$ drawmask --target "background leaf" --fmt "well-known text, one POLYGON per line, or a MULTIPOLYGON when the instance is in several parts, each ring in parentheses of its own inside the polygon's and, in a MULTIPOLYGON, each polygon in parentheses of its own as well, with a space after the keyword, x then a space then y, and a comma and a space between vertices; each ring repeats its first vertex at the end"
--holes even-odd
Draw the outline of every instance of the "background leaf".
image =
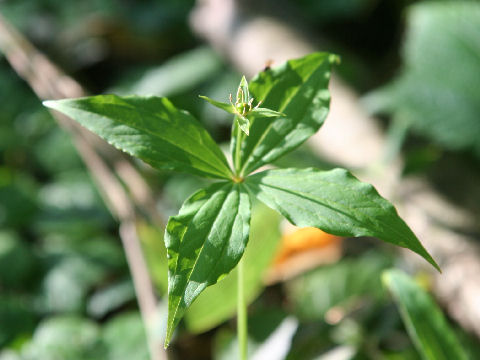
POLYGON ((187 112, 176 109, 168 99, 156 97, 138 97, 134 96, 120 97, 113 95, 102 95, 92 97, 43 102, 45 106, 59 111, 69 116, 119 149, 139 158, 158 169, 181 171, 214 178, 230 178, 230 171, 225 157, 219 148, 201 124, 187 112))
POLYGON ((67 359, 78 360, 85 359, 100 360, 105 359, 105 350, 101 341, 101 332, 98 326, 92 321, 75 316, 56 316, 43 321, 36 329, 32 340, 22 350, 22 359, 31 360, 56 359, 67 359))
MULTIPOLYGON (((236 164, 236 168, 241 168, 243 174, 247 174, 265 164, 273 161, 279 157, 297 147, 318 130, 325 120, 329 107, 330 95, 328 89, 331 63, 337 58, 327 53, 313 53, 302 58, 288 61, 280 66, 259 73, 249 84, 250 96, 254 98, 256 102, 262 101, 262 107, 285 113, 285 117, 271 118, 258 115, 253 112, 249 119, 251 123, 250 134, 244 141, 241 148, 240 164, 236 164)), ((232 134, 232 153, 235 153, 236 134, 232 134)))
POLYGON ((426 292, 404 273, 398 270, 390 270, 383 273, 382 278, 385 285, 387 286, 399 308, 400 312, 409 334, 423 358, 429 360, 455 359, 462 360, 468 358, 457 338, 455 334, 448 324, 442 312, 426 292))
POLYGON ((147 341, 143 322, 139 314, 135 312, 128 312, 117 316, 109 321, 104 327, 103 330, 102 338, 108 350, 108 360, 127 360, 131 359, 146 360, 150 358, 147 345, 147 341))
POLYGON ((126 95, 130 94, 143 95, 153 95, 166 96, 170 98, 175 95, 182 94, 210 79, 218 76, 222 68, 222 62, 217 53, 207 46, 202 46, 189 50, 176 55, 156 66, 153 66, 122 77, 120 84, 114 87, 112 92, 117 94, 126 95))
POLYGON ((480 33, 480 3, 470 2, 429 2, 415 5, 408 8, 406 37, 403 49, 404 66, 399 77, 390 84, 370 95, 365 101, 372 110, 389 112, 396 118, 411 125, 415 131, 452 150, 471 149, 480 156, 480 123, 477 118, 480 111, 480 33))
POLYGON ((29 245, 23 241, 13 232, 2 230, 0 233, 0 286, 4 292, 7 289, 28 283, 36 269, 35 268, 35 259, 31 249, 27 246, 29 245))
POLYGON ((381 298, 384 292, 380 276, 381 272, 391 265, 391 261, 378 253, 371 252, 363 256, 352 259, 344 259, 337 263, 321 267, 289 281, 287 288, 288 297, 297 315, 301 319, 307 321, 314 319, 323 320, 326 314, 332 307, 339 306, 347 312, 356 307, 359 303, 368 301, 372 302, 381 298))
POLYGON ((169 262, 169 286, 168 323, 166 342, 168 344, 175 328, 186 310, 200 293, 208 286, 216 283, 233 269, 243 254, 249 236, 250 210, 250 200, 248 195, 241 185, 229 183, 217 183, 206 189, 202 189, 187 199, 177 216, 170 217, 166 228, 165 241, 169 262))
POLYGON ((257 198, 283 215, 293 224, 302 227, 313 226, 332 234, 342 236, 373 236, 396 245, 410 249, 423 257, 439 270, 439 267, 423 247, 411 230, 398 215, 393 205, 379 195, 372 185, 361 182, 344 169, 336 169, 329 171, 321 171, 311 168, 298 170, 293 168, 264 171, 248 177, 246 181, 247 187, 257 198))

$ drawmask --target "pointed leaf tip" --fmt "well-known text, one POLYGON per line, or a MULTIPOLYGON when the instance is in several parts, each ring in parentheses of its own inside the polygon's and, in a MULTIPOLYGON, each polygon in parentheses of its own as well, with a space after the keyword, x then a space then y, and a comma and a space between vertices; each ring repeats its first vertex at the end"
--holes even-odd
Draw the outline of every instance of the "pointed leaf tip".
POLYGON ((199 95, 200 98, 208 102, 212 105, 231 114, 236 114, 234 107, 229 103, 225 103, 217 101, 207 97, 208 96, 199 95))
POLYGON ((43 101, 42 104, 44 106, 48 108, 54 108, 54 105, 55 101, 51 100, 45 100, 47 101, 43 101))
POLYGON ((167 249, 169 273, 167 336, 165 342, 167 346, 185 312, 202 291, 209 286, 217 282, 234 268, 242 256, 248 241, 250 217, 250 198, 243 185, 228 183, 216 183, 205 189, 200 190, 187 199, 180 210, 179 214, 170 218, 165 231, 165 244, 167 249))
MULTIPOLYGON (((243 75, 239 85, 239 91, 241 88, 243 95, 241 102, 248 103, 250 100, 250 95, 249 90, 248 83, 245 76, 243 75)), ((240 99, 238 97, 238 90, 237 95, 237 97, 236 102, 240 101, 240 99)))
MULTIPOLYGON (((262 107, 275 110, 285 114, 275 119, 275 126, 271 126, 271 122, 252 119, 251 125, 252 135, 243 140, 241 155, 232 154, 233 158, 239 158, 238 170, 245 174, 250 173, 262 166, 273 161, 297 147, 320 128, 328 113, 330 99, 328 85, 332 63, 329 53, 314 53, 298 59, 291 60, 284 64, 275 67, 270 71, 262 71, 250 81, 248 87, 252 97, 257 101, 262 100, 262 107)), ((232 152, 237 152, 236 148, 232 146, 232 152)))
POLYGON ((178 109, 166 98, 129 96, 102 95, 75 99, 49 100, 43 102, 44 106, 54 109, 68 116, 99 136, 118 149, 139 158, 157 169, 181 171, 207 177, 226 179, 231 178, 231 171, 224 154, 202 125, 191 115, 187 112, 178 109))
POLYGON ((247 136, 249 135, 250 121, 245 117, 237 114, 236 119, 237 122, 240 128, 247 136))
POLYGON ((392 204, 378 194, 372 185, 360 181, 344 169, 336 169, 328 171, 323 171, 312 168, 304 169, 292 169, 285 169, 267 170, 247 177, 245 183, 253 194, 260 200, 286 217, 292 224, 302 227, 313 226, 335 235, 352 237, 373 236, 390 243, 412 250, 421 256, 439 271, 439 267, 406 223, 400 218, 392 204))

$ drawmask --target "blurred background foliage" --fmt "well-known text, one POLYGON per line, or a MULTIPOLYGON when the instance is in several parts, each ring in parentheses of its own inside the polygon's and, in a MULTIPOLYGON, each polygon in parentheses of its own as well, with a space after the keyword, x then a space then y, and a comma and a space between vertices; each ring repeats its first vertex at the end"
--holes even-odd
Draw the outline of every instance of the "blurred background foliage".
MULTIPOLYGON (((0 359, 148 359, 146 339, 125 257, 117 234, 118 226, 101 200, 68 135, 59 128, 29 88, 0 55, 0 335, 0 359)), ((423 174, 449 197, 480 216, 480 3, 457 1, 306 0, 277 2, 264 0, 261 8, 274 8, 279 17, 295 13, 313 37, 321 36, 329 43, 326 49, 342 55, 342 63, 337 72, 364 96, 364 103, 372 112, 381 113, 390 138, 388 153, 404 152, 405 160, 404 175, 423 174), (466 186, 450 188, 452 178, 466 186)), ((341 259, 333 255, 328 264, 281 282, 266 285, 265 276, 279 247, 282 227, 279 217, 258 204, 252 223, 252 236, 246 255, 248 285, 250 350, 255 359, 276 348, 279 359, 440 359, 434 355, 447 349, 430 349, 437 340, 449 345, 447 359, 480 358, 479 341, 448 320, 428 294, 428 280, 419 273, 414 279, 395 272, 381 273, 392 267, 405 266, 390 248, 371 240, 361 242, 344 239, 341 259), (414 331, 416 324, 422 325, 422 332, 414 331)), ((93 93, 150 94, 169 96, 177 106, 188 109, 203 122, 216 140, 227 142, 231 118, 198 99, 198 93, 221 99, 234 90, 241 75, 217 53, 193 34, 187 22, 194 0, 133 1, 97 0, 72 1, 38 0, 23 1, 0 0, 0 12, 49 57, 93 93)), ((189 311, 171 351, 171 359, 233 359, 236 355, 234 319, 236 290, 235 273, 203 293, 189 311)), ((155 172, 140 165, 156 195, 158 208, 165 217, 174 214, 186 197, 205 183, 196 177, 155 172)), ((138 225, 150 270, 160 297, 166 292, 166 257, 162 239, 163 231, 145 222, 138 225)), ((305 146, 279 161, 280 166, 299 165, 329 167, 305 146)))

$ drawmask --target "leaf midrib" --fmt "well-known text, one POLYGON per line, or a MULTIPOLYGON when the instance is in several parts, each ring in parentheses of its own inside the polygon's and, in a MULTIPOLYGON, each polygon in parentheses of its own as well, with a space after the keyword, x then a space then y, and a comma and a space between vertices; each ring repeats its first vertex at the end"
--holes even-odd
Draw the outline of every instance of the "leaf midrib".
MULTIPOLYGON (((275 189, 279 191, 283 191, 293 195, 296 195, 311 201, 317 203, 321 206, 323 206, 337 212, 341 213, 347 217, 352 219, 357 222, 360 221, 352 216, 336 209, 332 205, 328 205, 322 202, 322 199, 314 197, 309 197, 305 192, 299 192, 284 188, 269 184, 258 182, 258 186, 261 185, 275 189)), ((405 244, 409 244, 411 239, 407 237, 401 233, 396 229, 394 227, 390 227, 390 231, 395 233, 400 239, 402 239, 405 244)), ((341 205, 340 208, 352 210, 349 207, 331 200, 330 202, 339 205, 341 205)), ((376 230, 383 237, 383 232, 376 230)), ((367 230, 366 236, 370 231, 368 229, 364 229, 367 230)), ((380 223, 388 224, 381 220, 380 223)), ((329 183, 334 185, 334 183, 329 183)))
MULTIPOLYGON (((71 107, 75 110, 95 115, 108 120, 120 123, 120 124, 134 129, 138 131, 143 131, 154 138, 156 138, 166 142, 175 148, 185 152, 196 159, 202 163, 207 165, 207 168, 214 170, 211 174, 215 175, 219 175, 223 178, 230 178, 219 169, 189 150, 188 152, 174 143, 152 131, 146 128, 135 126, 120 119, 116 119, 114 120, 108 117, 89 111, 76 107, 71 107)), ((206 146, 205 147, 210 154, 213 155, 215 159, 220 161, 221 164, 226 165, 224 170, 231 171, 221 158, 220 158, 214 153, 211 152, 213 151, 206 146)), ((186 134, 188 138, 192 141, 197 141, 187 132, 186 132, 180 127, 182 134, 186 134)), ((113 104, 116 106, 129 108, 124 104, 113 104)), ((145 112, 141 110, 137 112, 140 114, 144 114, 145 112)), ((154 114, 154 117, 162 119, 162 117, 154 114)), ((168 158, 174 160, 175 158, 171 156, 165 156, 168 158)), ((150 113, 145 113, 149 116, 153 116, 150 113)), ((202 144, 205 145, 203 142, 202 140, 202 144)), ((217 146, 219 145, 213 143, 217 146)), ((130 153, 127 149, 126 151, 130 153)))
MULTIPOLYGON (((255 167, 255 162, 252 166, 250 160, 252 155, 256 149, 263 141, 267 135, 270 131, 274 121, 270 121, 270 122, 265 130, 262 135, 249 152, 245 162, 242 168, 240 173, 243 174, 248 170, 250 170, 249 167, 255 167)), ((315 68, 315 70, 310 73, 307 78, 303 80, 301 86, 295 91, 291 95, 281 108, 277 110, 282 113, 284 109, 289 105, 292 100, 304 86, 312 77, 318 70, 324 62, 324 59, 320 65, 315 68)), ((282 137, 276 141, 274 146, 272 148, 275 148, 278 143, 286 137, 282 137)), ((261 160, 272 151, 270 149, 267 153, 262 155, 260 159, 261 160)), ((295 129, 301 120, 295 122, 295 126, 288 133, 295 129)), ((270 93, 273 87, 272 85, 268 91, 266 97, 270 93)), ((304 115, 307 110, 307 106, 302 111, 304 115)), ((313 97, 316 96, 314 92, 313 97)), ((302 116, 300 119, 304 117, 302 116)))
MULTIPOLYGON (((123 124, 131 127, 138 130, 144 131, 149 134, 156 138, 161 139, 166 142, 178 149, 184 150, 174 143, 152 131, 147 128, 144 128, 130 125, 120 120, 119 122, 123 124)), ((186 152, 202 162, 215 170, 220 171, 215 167, 201 158, 189 149, 190 150, 186 152)), ((224 165, 226 165, 222 159, 218 157, 216 153, 212 152, 212 151, 204 142, 202 137, 202 143, 211 156, 212 155, 217 160, 224 165)), ((179 131, 187 137, 191 142, 196 142, 196 140, 189 132, 184 130, 182 127, 178 127, 179 131)), ((141 109, 134 109, 140 114, 145 114, 148 116, 152 116, 163 120, 165 118, 157 114, 151 114, 147 112, 140 108, 141 109)), ((196 127, 200 128, 201 131, 207 131, 201 127, 197 125, 192 123, 196 127)), ((119 106, 128 108, 124 103, 119 106)), ((192 116, 186 112, 186 116, 192 116)), ((218 145, 212 141, 216 147, 218 145)), ((228 166, 226 166, 226 170, 229 170, 228 166)), ((193 121, 197 121, 196 120, 192 118, 193 121)), ((165 106, 165 104, 162 105, 165 106)))
MULTIPOLYGON (((229 233, 228 237, 225 237, 229 240, 230 240, 232 235, 233 230, 233 226, 239 214, 240 208, 240 193, 238 189, 236 191, 238 195, 238 204, 236 214, 232 223, 232 226, 230 226, 229 233)), ((221 253, 220 257, 222 257, 226 249, 229 242, 229 241, 225 241, 222 245, 221 253)), ((210 270, 207 277, 205 278, 209 279, 214 272, 215 269, 217 269, 219 262, 216 262, 215 266, 210 270)), ((203 251, 203 246, 198 257, 199 259, 203 251)), ((208 240, 208 238, 210 234, 210 232, 207 237, 208 240)), ((223 206, 225 203, 225 201, 222 207, 223 210, 223 206)), ((192 274, 193 272, 194 268, 193 270, 192 268, 192 274)))
MULTIPOLYGON (((205 245, 207 241, 205 240, 200 248, 199 254, 196 259, 195 262, 190 271, 184 285, 181 287, 183 295, 180 298, 175 308, 175 311, 172 318, 172 321, 175 321, 177 313, 181 303, 182 299, 185 299, 185 291, 187 287, 193 272, 203 251, 205 245)), ((231 190, 229 190, 224 199, 217 213, 213 219, 217 219, 223 208, 225 204, 225 201, 230 193, 231 190)), ((189 227, 195 218, 196 214, 188 221, 188 225, 184 227, 186 228, 185 232, 187 232, 189 227)), ((197 215, 201 210, 202 208, 208 204, 208 199, 204 204, 203 203, 197 211, 197 215)), ((224 189, 228 186, 231 186, 231 184, 225 184, 222 188, 218 189, 214 194, 224 189)), ((212 227, 205 238, 207 240, 210 235, 213 227, 212 227)), ((178 268, 178 262, 176 265, 175 272, 177 272, 178 268)), ((179 254, 180 252, 180 246, 179 248, 179 254)), ((213 224, 215 220, 211 223, 213 224)), ((182 239, 183 241, 183 236, 182 239)))

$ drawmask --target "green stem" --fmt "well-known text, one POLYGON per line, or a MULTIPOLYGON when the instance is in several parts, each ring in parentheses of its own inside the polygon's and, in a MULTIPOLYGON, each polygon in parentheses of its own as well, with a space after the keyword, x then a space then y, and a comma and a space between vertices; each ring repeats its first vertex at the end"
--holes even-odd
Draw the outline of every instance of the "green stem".
POLYGON ((235 169, 235 175, 240 176, 242 175, 238 173, 239 169, 240 161, 241 147, 241 143, 243 139, 243 132, 239 127, 236 119, 234 119, 235 123, 235 129, 237 133, 236 136, 236 141, 234 165, 235 169))
POLYGON ((248 336, 247 323, 247 308, 245 299, 244 288, 244 276, 243 257, 239 262, 237 269, 238 273, 237 283, 238 281, 237 288, 237 333, 238 339, 240 360, 247 360, 247 340, 248 336))

